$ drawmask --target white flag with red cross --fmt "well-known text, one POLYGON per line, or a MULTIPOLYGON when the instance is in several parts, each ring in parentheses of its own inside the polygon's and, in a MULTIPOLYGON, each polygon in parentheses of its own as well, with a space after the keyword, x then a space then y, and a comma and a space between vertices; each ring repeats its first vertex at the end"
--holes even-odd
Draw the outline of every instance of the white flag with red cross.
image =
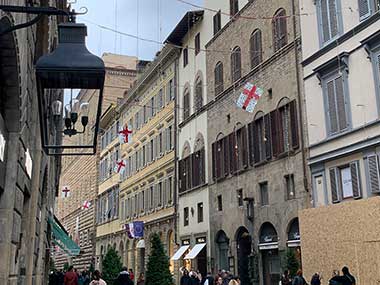
POLYGON ((121 174, 121 175, 125 172, 127 164, 126 160, 118 160, 120 161, 116 161, 116 166, 115 164, 114 170, 115 172, 121 174))
POLYGON ((91 204, 91 202, 86 200, 83 202, 82 209, 82 210, 86 210, 90 208, 91 204))
POLYGON ((62 197, 65 198, 70 197, 70 193, 71 195, 70 191, 69 186, 63 186, 62 191, 62 197))
POLYGON ((120 127, 118 134, 119 140, 121 144, 124 143, 130 143, 132 140, 132 127, 130 126, 126 126, 123 128, 124 127, 120 127))
POLYGON ((248 112, 253 113, 258 100, 263 95, 264 91, 262 88, 257 87, 257 86, 250 83, 246 83, 244 87, 243 91, 240 95, 236 103, 238 107, 248 112))

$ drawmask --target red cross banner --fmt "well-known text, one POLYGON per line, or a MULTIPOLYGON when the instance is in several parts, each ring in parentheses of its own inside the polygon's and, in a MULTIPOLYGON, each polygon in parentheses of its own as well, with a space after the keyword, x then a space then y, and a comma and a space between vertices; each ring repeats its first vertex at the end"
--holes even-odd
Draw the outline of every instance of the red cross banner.
POLYGON ((86 200, 86 202, 85 200, 82 206, 82 209, 85 210, 89 209, 91 205, 91 202, 86 200))
POLYGON ((244 87, 243 91, 240 95, 237 101, 237 106, 242 109, 247 111, 248 112, 253 113, 257 102, 263 94, 264 90, 250 83, 246 83, 244 87))
POLYGON ((131 126, 127 126, 123 128, 121 127, 118 133, 118 135, 120 143, 130 143, 132 140, 132 128, 131 126))
POLYGON ((126 160, 119 160, 121 161, 117 161, 115 166, 114 169, 115 172, 121 174, 123 174, 126 169, 126 164, 127 166, 126 160))
POLYGON ((62 190, 63 196, 65 198, 69 197, 70 195, 70 190, 68 186, 64 186, 62 190))

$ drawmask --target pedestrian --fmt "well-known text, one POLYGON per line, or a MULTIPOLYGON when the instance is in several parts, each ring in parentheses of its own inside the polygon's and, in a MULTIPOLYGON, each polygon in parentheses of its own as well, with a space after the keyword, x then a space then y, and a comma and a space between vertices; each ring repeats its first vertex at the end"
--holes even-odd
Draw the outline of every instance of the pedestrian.
POLYGON ((315 273, 312 277, 310 284, 313 285, 321 285, 321 278, 319 273, 315 273))
POLYGON ((234 280, 236 279, 231 279, 228 284, 229 285, 239 285, 238 281, 234 280))
POLYGON ((134 273, 131 267, 129 270, 129 277, 133 282, 134 280, 134 273))
POLYGON ((145 281, 144 274, 142 271, 139 276, 137 281, 137 285, 145 285, 145 281))
POLYGON ((62 269, 61 268, 58 272, 58 276, 57 280, 58 278, 58 283, 56 284, 60 285, 64 285, 64 274, 62 269))
POLYGON ((71 265, 68 269, 68 270, 64 276, 64 285, 78 285, 78 276, 76 272, 74 271, 74 267, 71 265))
POLYGON ((183 274, 180 280, 180 285, 191 285, 191 281, 188 270, 185 267, 182 272, 183 272, 183 274))
POLYGON ((107 285, 107 284, 102 278, 101 280, 101 275, 99 270, 95 270, 92 275, 92 280, 90 284, 91 285, 107 285))
POLYGON ((330 284, 335 285, 335 284, 348 285, 356 285, 356 280, 353 275, 350 274, 349 269, 346 265, 342 269, 343 276, 335 276, 330 280, 330 284))
POLYGON ((292 281, 291 283, 290 272, 289 270, 285 270, 282 276, 281 277, 281 285, 291 285, 292 281))
POLYGON ((223 283, 223 278, 220 276, 217 278, 216 285, 222 285, 223 283))
POLYGON ((190 278, 190 285, 200 285, 200 283, 197 273, 195 271, 191 271, 189 274, 190 278))
POLYGON ((302 270, 300 268, 297 272, 295 277, 292 282, 292 285, 307 285, 307 283, 303 276, 302 270))
POLYGON ((208 272, 203 283, 203 285, 214 285, 214 278, 211 273, 212 272, 208 272))
POLYGON ((119 274, 116 280, 116 285, 133 285, 133 282, 130 277, 130 272, 129 274, 128 269, 127 267, 123 267, 121 272, 119 274))

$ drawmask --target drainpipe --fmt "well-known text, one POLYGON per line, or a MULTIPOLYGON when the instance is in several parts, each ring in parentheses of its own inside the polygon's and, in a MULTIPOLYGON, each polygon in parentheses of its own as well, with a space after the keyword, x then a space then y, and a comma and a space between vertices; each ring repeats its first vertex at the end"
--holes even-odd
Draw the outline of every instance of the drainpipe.
POLYGON ((296 81, 297 85, 297 95, 298 107, 300 115, 299 114, 300 129, 301 143, 301 147, 303 171, 303 177, 304 175, 303 181, 305 190, 309 193, 309 187, 307 175, 307 165, 305 152, 304 131, 303 108, 302 108, 304 101, 303 97, 301 95, 302 91, 300 79, 299 77, 300 73, 300 69, 299 67, 300 63, 298 57, 297 33, 296 10, 295 1, 291 0, 293 25, 293 30, 294 38, 293 38, 295 46, 294 50, 295 56, 296 81))

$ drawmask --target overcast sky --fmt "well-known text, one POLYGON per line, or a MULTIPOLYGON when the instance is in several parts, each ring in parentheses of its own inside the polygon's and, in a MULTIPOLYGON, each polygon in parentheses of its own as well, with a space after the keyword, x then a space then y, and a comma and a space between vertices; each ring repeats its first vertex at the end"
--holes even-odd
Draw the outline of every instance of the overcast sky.
MULTIPOLYGON (((140 40, 137 45, 137 40, 129 37, 117 35, 113 32, 102 29, 91 23, 86 20, 105 26, 112 28, 122 32, 136 35, 137 33, 141 37, 155 40, 164 41, 169 34, 183 16, 186 11, 197 9, 193 7, 175 0, 77 0, 77 3, 73 4, 74 9, 79 11, 80 7, 84 6, 88 8, 88 13, 77 18, 77 23, 84 22, 88 27, 87 45, 91 52, 100 55, 105 52, 117 53, 127 55, 137 56, 141 59, 151 60, 160 48, 160 44, 146 42, 140 40)), ((203 0, 187 0, 190 2, 198 5, 202 4, 203 0)))

